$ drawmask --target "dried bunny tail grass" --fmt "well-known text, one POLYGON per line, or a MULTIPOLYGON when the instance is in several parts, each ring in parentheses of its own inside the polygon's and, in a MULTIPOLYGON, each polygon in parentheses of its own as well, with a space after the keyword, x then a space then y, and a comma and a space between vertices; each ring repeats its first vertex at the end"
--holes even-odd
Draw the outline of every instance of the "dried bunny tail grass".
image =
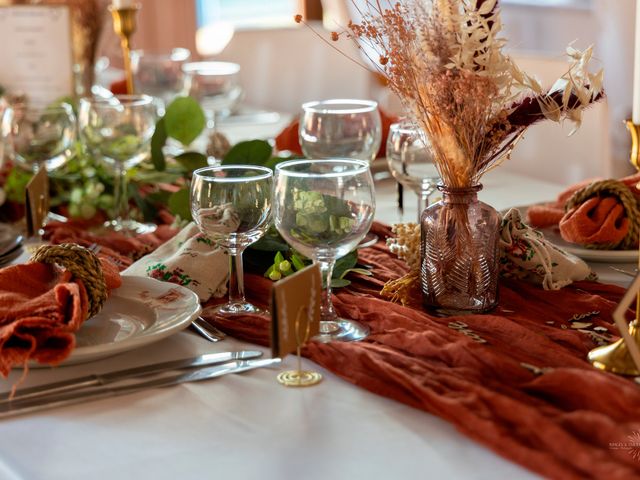
POLYGON ((394 224, 391 231, 397 236, 387 239, 387 244, 391 252, 395 254, 399 259, 404 260, 412 271, 418 271, 420 267, 420 248, 421 234, 420 225, 415 223, 405 223, 401 224, 394 224))

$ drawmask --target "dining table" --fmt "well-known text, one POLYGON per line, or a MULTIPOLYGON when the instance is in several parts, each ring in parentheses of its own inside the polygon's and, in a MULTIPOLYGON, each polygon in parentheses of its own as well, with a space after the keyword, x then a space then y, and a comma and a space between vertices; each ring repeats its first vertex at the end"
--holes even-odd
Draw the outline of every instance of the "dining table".
MULTIPOLYGON (((301 367, 321 373, 324 381, 310 388, 286 388, 275 379, 281 370, 296 368, 296 355, 288 355, 281 364, 205 381, 149 390, 37 412, 0 420, 0 480, 59 479, 173 479, 177 478, 350 479, 424 478, 471 479, 497 478, 526 479, 538 476, 461 434, 453 425, 436 416, 362 389, 304 358, 301 367)), ((230 337, 213 344, 187 328, 152 344, 78 364, 30 368, 20 388, 208 353, 248 349, 261 351, 269 358, 270 349, 230 337)), ((498 168, 485 175, 479 198, 500 210, 554 199, 566 186, 519 175, 498 168)), ((376 181, 376 221, 389 224, 416 220, 415 201, 407 196, 403 213, 398 212, 396 184, 390 177, 376 181)), ((606 263, 590 262, 602 282, 626 286, 631 278, 606 263)), ((16 368, 0 385, 0 391, 7 392, 24 373, 16 368)), ((615 264, 621 269, 634 270, 633 264, 615 264)))

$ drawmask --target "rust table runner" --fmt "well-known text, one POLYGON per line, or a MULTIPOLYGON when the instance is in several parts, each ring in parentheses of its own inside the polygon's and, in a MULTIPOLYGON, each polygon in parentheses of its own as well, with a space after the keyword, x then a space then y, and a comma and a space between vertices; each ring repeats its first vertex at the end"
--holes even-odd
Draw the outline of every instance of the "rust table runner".
MULTIPOLYGON (((360 262, 373 266, 374 277, 361 277, 335 295, 334 301, 338 314, 368 324, 372 333, 365 341, 357 343, 308 344, 304 353, 308 358, 354 384, 446 419, 466 435, 507 458, 543 475, 554 478, 593 478, 626 479, 640 477, 640 461, 633 456, 640 451, 640 386, 631 380, 595 370, 586 360, 586 353, 597 345, 590 334, 572 329, 569 320, 573 315, 600 311, 588 320, 615 333, 610 314, 624 291, 619 287, 590 282, 581 282, 557 291, 545 291, 538 287, 514 280, 502 282, 500 290, 500 306, 491 314, 454 317, 435 317, 421 310, 418 303, 407 307, 391 303, 380 297, 379 292, 385 281, 405 272, 406 267, 390 253, 382 241, 375 246, 360 251, 360 262), (638 449, 627 448, 629 443, 636 434, 638 438, 638 449)), ((267 321, 246 317, 245 321, 216 321, 217 326, 241 339, 265 345, 269 342, 267 321)), ((266 304, 271 282, 257 275, 247 275, 246 284, 250 300, 266 304)), ((383 238, 391 232, 377 224, 374 230, 383 238)))

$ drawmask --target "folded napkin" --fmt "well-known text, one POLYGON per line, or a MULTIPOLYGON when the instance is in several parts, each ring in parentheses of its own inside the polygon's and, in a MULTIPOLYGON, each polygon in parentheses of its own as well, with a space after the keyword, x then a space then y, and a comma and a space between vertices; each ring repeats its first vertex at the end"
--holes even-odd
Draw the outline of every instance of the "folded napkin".
POLYGON ((579 258, 559 248, 546 240, 541 232, 534 230, 523 222, 518 209, 510 209, 502 219, 499 243, 500 251, 501 274, 506 277, 513 277, 539 284, 546 290, 557 290, 576 281, 588 279, 593 280, 595 277, 586 263, 579 258))
MULTIPOLYGON (((605 246, 621 244, 629 232, 630 222, 622 202, 618 196, 603 193, 587 199, 565 212, 566 204, 576 192, 592 184, 594 180, 589 180, 571 186, 559 195, 556 201, 548 204, 533 206, 528 209, 528 221, 534 228, 541 228, 557 226, 563 239, 569 242, 587 246, 605 246)), ((627 186, 632 195, 640 199, 640 192, 638 185, 640 178, 640 173, 620 179, 621 183, 627 186)))
POLYGON ((174 237, 149 254, 129 266, 123 273, 127 275, 145 276, 182 285, 194 291, 202 303, 213 297, 221 297, 225 295, 229 268, 229 260, 227 256, 219 247, 215 247, 210 240, 201 234, 197 226, 192 222, 183 229, 174 237))
MULTIPOLYGON (((299 129, 299 121, 296 119, 291 122, 275 139, 276 149, 280 151, 288 150, 298 155, 302 155, 302 151, 300 146, 298 133, 299 129)), ((400 119, 396 116, 386 114, 382 109, 379 109, 382 127, 382 137, 380 147, 376 156, 376 158, 384 157, 386 154, 386 145, 389 129, 392 123, 396 122, 400 119)))
MULTIPOLYGON (((14 365, 26 365, 29 360, 55 365, 68 357, 75 345, 75 333, 87 318, 89 306, 87 292, 81 280, 74 280, 71 273, 49 264, 39 263, 29 263, 0 269, 0 374, 6 377, 14 365)), ((108 259, 100 258, 108 290, 121 286, 121 280, 117 269, 108 259)))

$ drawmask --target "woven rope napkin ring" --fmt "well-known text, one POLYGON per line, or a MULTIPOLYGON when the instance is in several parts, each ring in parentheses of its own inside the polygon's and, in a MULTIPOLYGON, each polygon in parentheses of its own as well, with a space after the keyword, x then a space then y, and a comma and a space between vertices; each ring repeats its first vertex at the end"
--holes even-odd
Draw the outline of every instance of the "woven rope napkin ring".
POLYGON ((31 262, 38 262, 52 264, 57 264, 63 267, 83 282, 88 295, 89 303, 89 317, 96 315, 101 309, 108 297, 106 283, 102 269, 101 262, 93 252, 86 248, 76 244, 67 243, 69 244, 51 245, 44 245, 39 247, 34 253, 30 259, 31 262))
POLYGON ((617 180, 610 179, 608 180, 596 181, 575 192, 565 205, 565 211, 568 211, 594 196, 613 196, 619 198, 625 210, 626 215, 630 223, 629 229, 626 235, 620 242, 604 244, 590 244, 585 246, 590 248, 601 249, 631 249, 635 248, 640 231, 640 212, 637 199, 628 186, 617 180))

